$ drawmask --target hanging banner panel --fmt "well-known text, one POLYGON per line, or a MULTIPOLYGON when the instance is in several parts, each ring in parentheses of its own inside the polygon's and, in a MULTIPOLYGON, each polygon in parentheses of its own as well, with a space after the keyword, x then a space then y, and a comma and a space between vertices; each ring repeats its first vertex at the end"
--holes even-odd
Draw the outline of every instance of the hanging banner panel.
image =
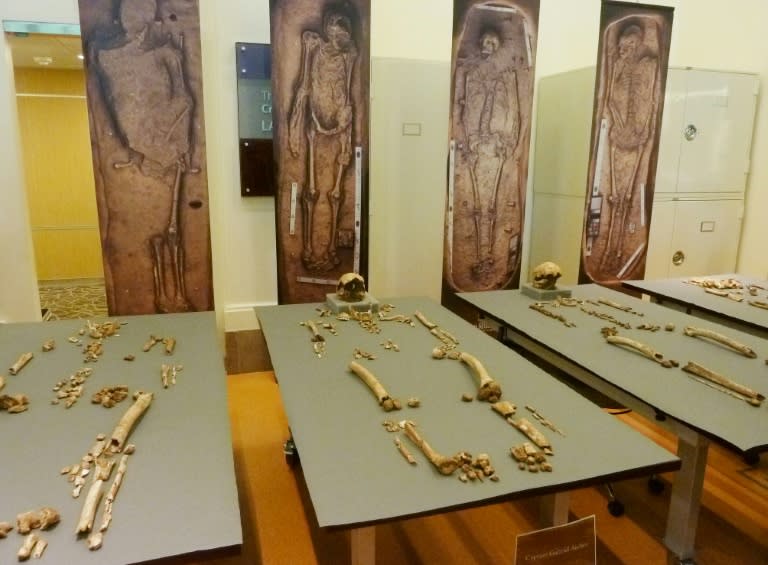
POLYGON ((602 6, 590 159, 579 277, 579 282, 617 283, 622 280, 643 278, 646 258, 653 199, 657 158, 673 16, 673 8, 630 3, 604 1, 602 6))
POLYGON ((89 117, 108 306, 110 315, 148 314, 213 309, 213 296, 206 163, 198 2, 194 0, 79 0, 89 117))
POLYGON ((444 251, 443 300, 449 300, 452 293, 517 287, 519 281, 527 177, 539 6, 539 0, 457 0, 454 4, 451 113, 448 182, 444 251))
POLYGON ((311 0, 271 0, 272 73, 272 108, 277 189, 276 204, 278 299, 281 304, 325 301, 327 293, 335 291, 339 277, 344 273, 357 272, 367 279, 367 204, 370 30, 370 0, 325 1, 311 0))

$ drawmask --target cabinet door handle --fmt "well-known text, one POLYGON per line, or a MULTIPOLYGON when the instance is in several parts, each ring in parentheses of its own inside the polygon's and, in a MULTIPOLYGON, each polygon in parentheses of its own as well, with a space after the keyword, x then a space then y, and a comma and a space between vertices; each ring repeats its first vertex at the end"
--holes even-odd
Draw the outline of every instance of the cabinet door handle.
POLYGON ((698 131, 695 125, 691 124, 686 126, 684 132, 684 136, 686 140, 691 141, 697 137, 698 131))
POLYGON ((672 259, 672 263, 677 266, 678 266, 684 263, 685 259, 685 255, 683 251, 682 250, 678 250, 673 254, 672 259))

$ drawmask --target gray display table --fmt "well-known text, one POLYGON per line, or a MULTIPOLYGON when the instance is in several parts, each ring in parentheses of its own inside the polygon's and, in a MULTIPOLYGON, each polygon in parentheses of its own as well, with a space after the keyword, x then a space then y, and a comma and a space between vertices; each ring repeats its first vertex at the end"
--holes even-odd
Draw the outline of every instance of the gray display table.
MULTIPOLYGON (((241 546, 242 536, 227 405, 225 372, 217 340, 214 312, 114 318, 126 322, 117 335, 104 340, 104 353, 97 362, 84 364, 82 348, 67 341, 84 325, 80 320, 0 325, 0 370, 8 382, 0 394, 26 393, 31 401, 27 412, 13 415, 0 411, 0 433, 3 445, 0 461, 0 520, 15 522, 16 514, 50 505, 60 511, 63 519, 54 529, 40 533, 49 543, 42 562, 109 565, 141 562, 201 551, 241 546), (100 551, 89 551, 84 540, 77 540, 75 529, 90 481, 78 499, 72 498, 72 485, 58 472, 65 466, 78 463, 95 441, 97 433, 109 434, 133 401, 129 397, 110 410, 89 402, 92 394, 103 387, 119 384, 155 393, 154 400, 128 441, 137 445, 114 505, 113 520, 100 551), (86 365, 93 368, 82 397, 70 408, 50 404, 53 385, 86 365), (145 353, 141 348, 151 334, 177 338, 174 355, 165 355, 162 343, 145 353), (163 390, 159 371, 162 363, 183 364, 175 385, 163 390), (34 359, 15 377, 6 372, 22 352, 33 351, 34 359), (57 348, 47 353, 40 351, 43 341, 54 338, 57 348), (122 359, 129 353, 136 357, 131 363, 122 359)), ((0 563, 14 563, 23 537, 14 531, 0 541, 0 563)))
POLYGON ((646 294, 655 302, 682 310, 692 315, 717 322, 723 325, 768 338, 768 311, 748 304, 749 299, 768 302, 768 291, 758 290, 758 296, 751 296, 743 289, 744 299, 741 303, 706 292, 704 288, 685 282, 692 278, 717 280, 733 278, 742 282, 745 287, 749 284, 756 284, 768 290, 768 280, 734 274, 719 274, 702 276, 652 280, 635 280, 622 282, 624 287, 646 294))
MULTIPOLYGON (((705 470, 708 440, 713 439, 741 451, 765 449, 768 444, 768 402, 757 408, 694 380, 678 368, 666 368, 636 353, 606 343, 600 332, 602 327, 615 325, 582 312, 579 307, 550 308, 575 323, 577 327, 569 327, 530 308, 534 300, 517 291, 493 291, 459 294, 461 298, 503 325, 507 338, 597 390, 650 418, 661 415, 665 417, 664 425, 678 435, 678 454, 682 460, 682 468, 675 478, 665 541, 668 547, 683 559, 691 558, 705 470)), ((705 321, 595 285, 572 287, 572 297, 578 299, 595 299, 603 297, 628 306, 646 315, 640 317, 606 306, 587 303, 584 307, 609 314, 635 328, 642 323, 663 325, 674 322, 675 332, 619 329, 620 334, 643 342, 684 366, 689 360, 704 365, 764 394, 768 391, 764 359, 768 352, 768 341, 705 321), (687 325, 708 328, 725 334, 753 348, 759 354, 757 359, 746 358, 719 345, 683 335, 681 330, 687 325)))
MULTIPOLYGON (((352 528, 353 551, 361 561, 373 562, 374 523, 538 494, 562 493, 572 488, 679 467, 679 460, 638 433, 625 426, 494 339, 427 298, 401 298, 392 301, 396 307, 392 313, 412 316, 418 310, 459 339, 457 350, 474 354, 502 386, 503 398, 518 405, 518 415, 535 421, 524 405, 531 405, 565 431, 566 438, 540 426, 554 447, 553 473, 519 471, 508 450, 527 439, 481 401, 461 402, 462 393, 476 391, 476 383, 466 367, 456 360, 434 360, 430 352, 441 343, 414 318, 415 326, 391 321, 379 321, 380 334, 368 333, 355 322, 318 317, 317 304, 293 305, 255 308, 264 333, 318 523, 322 527, 342 526, 352 528), (418 460, 418 465, 409 465, 395 449, 394 435, 381 425, 386 420, 413 420, 426 440, 441 454, 452 455, 459 451, 489 454, 501 480, 462 484, 455 476, 441 476, 404 434, 397 434, 418 460), (347 369, 356 348, 376 354, 375 361, 358 360, 373 372, 392 396, 405 401, 410 397, 419 397, 422 406, 385 413, 368 388, 347 369), (326 341, 326 354, 319 359, 313 351, 310 331, 299 323, 310 319, 331 321, 339 335, 320 330, 326 341), (389 339, 399 346, 399 352, 381 346, 389 339)), ((557 494, 550 522, 567 520, 567 497, 557 494)))

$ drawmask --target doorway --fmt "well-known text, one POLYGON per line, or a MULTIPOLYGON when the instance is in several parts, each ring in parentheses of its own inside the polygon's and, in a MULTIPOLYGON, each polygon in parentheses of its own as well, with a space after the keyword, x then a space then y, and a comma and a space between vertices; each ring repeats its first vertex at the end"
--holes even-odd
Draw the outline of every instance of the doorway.
MULTIPOLYGON (((6 29, 6 40, 12 55, 25 182, 43 319, 50 320, 94 317, 107 315, 100 235, 95 193, 84 75, 79 31, 56 29, 57 33, 43 33, 16 28, 13 32, 6 29)), ((41 24, 32 24, 38 30, 41 24)))

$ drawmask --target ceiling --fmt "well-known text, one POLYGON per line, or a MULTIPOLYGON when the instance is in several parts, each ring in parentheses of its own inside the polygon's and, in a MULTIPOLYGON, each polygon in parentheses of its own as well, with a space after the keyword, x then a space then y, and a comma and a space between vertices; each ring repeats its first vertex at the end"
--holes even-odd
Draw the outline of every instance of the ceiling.
POLYGON ((82 52, 81 37, 71 35, 37 34, 34 33, 24 34, 10 32, 5 34, 7 42, 11 49, 14 67, 19 68, 77 69, 82 69, 82 62, 77 56, 82 52), (50 59, 48 64, 38 63, 35 59, 46 61, 50 59))

